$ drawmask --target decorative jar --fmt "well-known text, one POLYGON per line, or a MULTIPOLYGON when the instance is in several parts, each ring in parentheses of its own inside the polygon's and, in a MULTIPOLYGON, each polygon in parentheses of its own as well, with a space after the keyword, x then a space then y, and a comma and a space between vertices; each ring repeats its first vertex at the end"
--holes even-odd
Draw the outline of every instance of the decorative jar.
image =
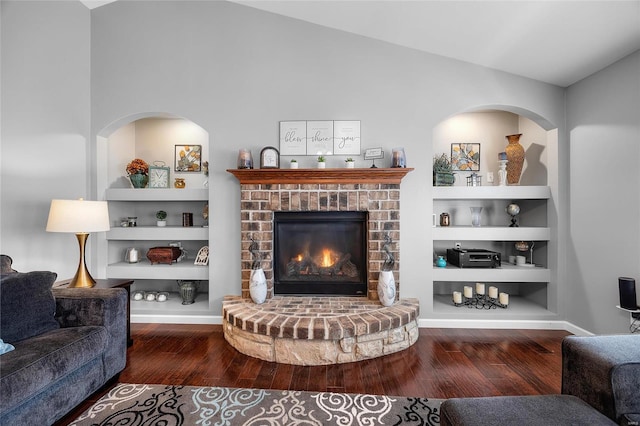
POLYGON ((182 189, 186 187, 186 183, 184 178, 175 178, 174 187, 178 189, 182 189))

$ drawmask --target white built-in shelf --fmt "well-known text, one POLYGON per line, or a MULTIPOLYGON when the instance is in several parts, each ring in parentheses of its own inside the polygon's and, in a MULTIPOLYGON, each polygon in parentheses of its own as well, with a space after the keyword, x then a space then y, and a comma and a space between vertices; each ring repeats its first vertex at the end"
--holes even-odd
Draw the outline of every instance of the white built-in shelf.
POLYGON ((514 319, 523 318, 533 320, 555 319, 556 314, 550 311, 545 307, 538 304, 526 298, 510 295, 509 300, 509 305, 507 309, 499 308, 486 310, 453 305, 451 295, 434 295, 433 306, 434 304, 434 313, 441 315, 445 318, 448 317, 457 319, 462 318, 485 319, 514 319))
POLYGON ((462 240, 485 241, 546 241, 550 240, 550 228, 544 227, 508 227, 484 226, 480 227, 464 226, 456 226, 442 227, 438 226, 433 229, 433 240, 462 240))
POLYGON ((504 262, 500 268, 461 268, 449 265, 444 268, 433 266, 433 281, 448 281, 471 282, 481 281, 496 282, 549 282, 551 275, 549 269, 541 267, 532 267, 512 265, 504 262))
MULTIPOLYGON (((137 301, 131 300, 131 323, 192 323, 211 324, 215 322, 215 318, 210 307, 208 299, 209 295, 205 292, 197 294, 195 303, 186 305, 182 305, 182 300, 178 292, 170 292, 168 300, 164 302, 150 301, 137 301)), ((153 288, 142 289, 142 290, 155 291, 153 288)))
POLYGON ((492 199, 505 199, 509 200, 516 199, 549 199, 551 195, 550 187, 546 186, 451 186, 435 186, 433 189, 433 200, 469 200, 492 199))
POLYGON ((194 227, 170 226, 163 227, 151 226, 138 226, 136 227, 114 227, 106 233, 106 240, 208 240, 209 228, 192 226, 194 227))
POLYGON ((206 201, 209 197, 209 190, 205 188, 190 189, 188 188, 181 189, 169 188, 142 188, 138 189, 128 188, 112 188, 106 190, 105 196, 107 201, 206 201))
POLYGON ((193 259, 186 259, 181 262, 169 264, 157 264, 151 265, 146 258, 137 263, 118 262, 107 265, 107 277, 112 278, 145 279, 170 279, 193 280, 209 280, 208 266, 199 266, 193 264, 193 259))

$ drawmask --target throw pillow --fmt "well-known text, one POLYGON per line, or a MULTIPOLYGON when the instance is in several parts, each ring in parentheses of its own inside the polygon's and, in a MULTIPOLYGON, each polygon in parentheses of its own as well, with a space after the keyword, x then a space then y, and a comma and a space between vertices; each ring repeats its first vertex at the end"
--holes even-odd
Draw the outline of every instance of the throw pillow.
POLYGON ((8 343, 5 343, 1 338, 0 341, 0 355, 11 351, 15 349, 16 348, 12 345, 8 343))
POLYGON ((56 273, 44 271, 35 271, 26 273, 17 273, 3 276, 0 282, 0 337, 5 341, 13 343, 38 335, 50 330, 60 328, 54 317, 56 306, 51 287, 57 277, 56 273))

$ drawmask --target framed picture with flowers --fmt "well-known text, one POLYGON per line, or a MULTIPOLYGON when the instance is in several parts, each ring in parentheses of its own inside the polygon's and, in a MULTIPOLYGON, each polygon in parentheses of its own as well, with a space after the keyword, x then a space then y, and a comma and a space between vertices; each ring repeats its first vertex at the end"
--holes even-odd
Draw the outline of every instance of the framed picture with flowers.
POLYGON ((451 143, 451 163, 453 171, 480 171, 480 143, 451 143))
POLYGON ((174 172, 192 172, 201 173, 201 145, 175 145, 175 161, 174 172))

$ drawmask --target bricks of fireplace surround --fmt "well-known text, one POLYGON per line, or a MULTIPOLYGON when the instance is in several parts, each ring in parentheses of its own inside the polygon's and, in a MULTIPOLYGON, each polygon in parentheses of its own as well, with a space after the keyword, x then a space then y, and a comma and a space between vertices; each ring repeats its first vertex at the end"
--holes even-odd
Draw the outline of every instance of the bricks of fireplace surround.
POLYGON ((276 296, 261 305, 256 305, 252 301, 236 296, 226 296, 223 302, 223 329, 226 341, 243 354, 272 362, 299 365, 324 365, 358 361, 373 358, 407 349, 418 340, 419 303, 417 299, 402 299, 388 308, 363 297, 300 297, 276 296))
POLYGON ((382 249, 385 234, 389 234, 394 242, 391 251, 395 258, 394 273, 397 289, 396 294, 399 299, 399 268, 400 256, 399 252, 400 226, 399 216, 400 184, 241 184, 241 283, 242 297, 249 298, 249 281, 251 270, 252 258, 249 248, 251 237, 257 242, 264 259, 262 265, 268 284, 268 298, 273 297, 273 269, 271 261, 273 257, 273 211, 368 211, 368 285, 367 297, 372 300, 378 300, 377 289, 379 272, 386 257, 382 249))

